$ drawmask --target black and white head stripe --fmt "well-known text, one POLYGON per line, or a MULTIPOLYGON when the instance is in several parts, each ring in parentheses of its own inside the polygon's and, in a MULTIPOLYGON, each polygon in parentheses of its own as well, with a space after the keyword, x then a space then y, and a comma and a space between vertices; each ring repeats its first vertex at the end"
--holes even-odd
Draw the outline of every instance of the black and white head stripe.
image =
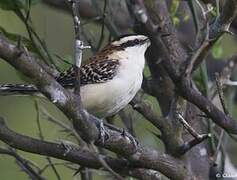
POLYGON ((133 35, 128 35, 122 36, 114 40, 111 44, 115 46, 118 46, 122 48, 137 46, 142 45, 146 43, 150 43, 150 41, 148 37, 143 35, 139 35, 131 34, 133 35))

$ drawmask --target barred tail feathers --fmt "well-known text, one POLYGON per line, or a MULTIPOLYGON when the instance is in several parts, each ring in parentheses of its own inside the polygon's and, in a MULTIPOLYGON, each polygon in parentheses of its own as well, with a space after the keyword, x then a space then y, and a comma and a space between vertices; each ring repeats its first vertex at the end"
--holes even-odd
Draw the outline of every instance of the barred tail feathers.
POLYGON ((0 84, 0 95, 32 95, 37 92, 38 92, 37 88, 33 85, 19 84, 0 84))

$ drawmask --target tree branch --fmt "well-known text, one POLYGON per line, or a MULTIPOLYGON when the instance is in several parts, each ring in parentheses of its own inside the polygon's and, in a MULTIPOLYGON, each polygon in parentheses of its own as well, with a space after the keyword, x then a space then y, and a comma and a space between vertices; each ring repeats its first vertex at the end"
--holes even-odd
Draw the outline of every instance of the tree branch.
MULTIPOLYGON (((9 129, 6 125, 2 118, 0 118, 0 140, 4 142, 14 148, 19 149, 24 151, 38 154, 52 157, 68 161, 79 164, 83 166, 92 168, 97 169, 103 167, 95 154, 83 148, 72 146, 71 150, 66 152, 65 146, 62 144, 58 144, 50 142, 39 140, 19 134, 9 129)), ((168 177, 176 177, 176 179, 182 179, 187 176, 187 170, 183 167, 181 162, 167 155, 158 153, 157 151, 144 148, 140 148, 141 150, 132 156, 128 161, 124 159, 117 159, 107 156, 103 156, 104 161, 114 170, 128 175, 128 173, 133 174, 137 170, 132 168, 139 168, 158 169, 164 174, 168 177)), ((151 174, 148 171, 147 174, 151 174)), ((123 146, 123 148, 127 146, 123 146)))
MULTIPOLYGON (((155 25, 154 26, 149 17, 146 22, 139 19, 138 18, 139 22, 143 24, 145 29, 149 34, 151 39, 155 46, 160 47, 163 42, 163 49, 162 47, 163 54, 160 54, 166 59, 162 61, 164 66, 177 88, 177 92, 187 100, 196 105, 200 109, 218 125, 225 129, 228 133, 237 134, 237 124, 235 120, 228 116, 227 116, 214 105, 196 89, 194 87, 189 77, 182 77, 182 69, 183 67, 181 62, 184 62, 187 56, 185 55, 184 50, 180 50, 181 47, 177 41, 173 27, 169 24, 171 24, 170 20, 165 17, 160 13, 163 11, 159 1, 152 2, 146 1, 147 8, 149 8, 148 11, 151 16, 157 12, 159 12, 157 19, 160 26, 160 31, 165 34, 170 34, 164 37, 160 36, 158 31, 154 29, 155 25)), ((230 11, 226 17, 225 12, 228 8, 224 8, 216 25, 218 25, 219 29, 218 31, 212 27, 209 37, 213 37, 213 33, 217 39, 223 32, 223 28, 226 29, 227 25, 232 21, 237 12, 237 1, 232 0, 230 1, 226 1, 226 7, 232 6, 230 11), (222 33, 217 33, 219 31, 222 33)), ((144 8, 144 6, 141 6, 141 0, 137 4, 140 8, 144 8)), ((147 12, 144 9, 143 12, 147 12)))
MULTIPOLYGON (((99 161, 97 160, 96 155, 89 151, 84 148, 83 149, 78 146, 72 147, 70 151, 65 154, 66 150, 64 145, 45 141, 36 139, 22 135, 19 134, 13 131, 7 127, 3 119, 1 117, 0 120, 0 140, 4 142, 10 146, 14 148, 33 153, 52 157, 68 161, 79 164, 83 166, 90 167, 96 169, 103 167, 99 161)), ((123 159, 117 159, 105 156, 104 159, 111 167, 115 169, 119 169, 122 167, 127 167, 127 169, 130 165, 128 161, 123 159)))
POLYGON ((198 65, 205 59, 206 55, 207 55, 214 44, 225 32, 229 32, 229 28, 230 26, 237 14, 237 1, 235 0, 227 0, 229 1, 225 1, 222 11, 213 24, 210 25, 210 30, 208 34, 208 40, 206 40, 205 48, 202 49, 202 50, 196 58, 196 60, 193 67, 194 68, 193 70, 197 69, 198 65))
POLYGON ((15 152, 9 149, 8 151, 8 149, 0 148, 0 154, 10 155, 11 156, 15 158, 17 163, 22 169, 25 173, 26 172, 31 179, 43 180, 47 180, 45 178, 40 175, 40 173, 35 171, 29 164, 27 160, 23 158, 15 152))
MULTIPOLYGON (((140 146, 136 148, 131 140, 127 136, 123 136, 120 132, 114 130, 106 129, 108 131, 110 138, 106 139, 104 143, 98 141, 99 137, 97 128, 95 123, 101 122, 97 118, 89 114, 85 111, 81 111, 81 106, 80 99, 74 94, 64 89, 61 85, 56 82, 54 78, 46 73, 42 67, 37 64, 35 59, 26 49, 20 50, 17 46, 10 42, 5 38, 0 34, 0 57, 5 60, 17 69, 32 79, 35 84, 39 90, 41 92, 47 97, 59 108, 65 113, 69 119, 73 119, 73 121, 78 121, 79 125, 77 131, 85 141, 95 141, 96 145, 106 148, 127 158, 130 162, 143 168, 158 170, 159 171, 168 177, 173 178, 180 179, 184 179, 184 177, 192 177, 191 173, 186 169, 182 162, 166 154, 163 154, 155 150, 140 146), (84 116, 89 117, 89 119, 82 117, 84 116)), ((23 148, 22 145, 18 149, 23 148)))
POLYGON ((64 89, 60 84, 55 81, 54 77, 50 76, 43 68, 43 67, 38 64, 36 58, 29 53, 26 48, 19 49, 17 46, 11 43, 0 34, 0 57, 5 60, 17 69, 21 69, 21 72, 33 79, 39 91, 40 91, 48 98, 71 119, 76 123, 78 128, 78 132, 84 140, 89 142, 99 138, 99 133, 96 126, 88 117, 92 116, 86 112, 82 107, 80 99, 77 95, 70 92, 64 89))

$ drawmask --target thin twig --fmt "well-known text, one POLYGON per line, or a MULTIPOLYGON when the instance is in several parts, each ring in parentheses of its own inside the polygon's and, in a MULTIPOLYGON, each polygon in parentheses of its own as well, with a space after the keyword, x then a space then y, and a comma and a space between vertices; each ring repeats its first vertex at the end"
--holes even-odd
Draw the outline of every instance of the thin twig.
POLYGON ((211 134, 207 133, 209 134, 201 134, 201 135, 196 132, 185 120, 182 115, 178 113, 177 116, 177 118, 185 128, 185 129, 195 138, 191 140, 187 142, 186 142, 180 146, 178 150, 179 155, 183 155, 184 154, 194 147, 195 146, 199 144, 205 140, 206 139, 211 137, 211 134))
MULTIPOLYGON (((63 165, 64 166, 71 165, 74 163, 68 162, 63 162, 61 163, 53 163, 54 166, 59 166, 63 165)), ((51 164, 47 163, 39 172, 39 174, 41 174, 49 167, 51 167, 51 164)))
POLYGON ((198 45, 201 37, 201 30, 202 28, 201 23, 198 17, 198 15, 197 8, 195 8, 194 3, 194 1, 189 1, 187 2, 190 8, 190 10, 192 14, 193 19, 195 27, 196 35, 196 37, 194 45, 195 45, 196 47, 197 43, 198 45))
POLYGON ((182 123, 185 128, 194 138, 199 139, 203 139, 203 135, 198 134, 186 121, 181 114, 178 113, 177 116, 178 120, 182 123))
POLYGON ((15 158, 17 163, 22 170, 23 171, 32 179, 42 180, 46 180, 45 179, 44 177, 40 175, 41 174, 37 172, 29 165, 29 161, 25 159, 18 154, 10 148, 11 149, 0 148, 0 154, 6 154, 11 156, 15 158))
POLYGON ((124 180, 124 178, 122 177, 111 168, 106 162, 103 158, 102 155, 98 154, 96 146, 93 144, 90 145, 91 148, 95 153, 98 160, 105 169, 109 172, 115 177, 116 177, 116 179, 120 180, 124 180))
POLYGON ((105 22, 106 10, 107 4, 107 0, 104 0, 103 14, 102 18, 103 16, 102 20, 102 24, 100 37, 96 50, 99 50, 100 46, 101 47, 104 37, 105 22))
POLYGON ((223 141, 225 134, 224 130, 222 128, 220 135, 218 139, 218 144, 217 144, 215 152, 213 156, 213 161, 214 163, 217 159, 218 153, 220 152, 223 141))
POLYGON ((130 103, 135 110, 137 111, 144 117, 148 120, 156 127, 161 130, 165 130, 166 127, 167 129, 167 123, 165 118, 161 117, 155 112, 153 110, 151 106, 142 99, 142 95, 138 93, 133 99, 130 103))
MULTIPOLYGON (((112 19, 107 16, 106 15, 104 21, 107 28, 114 37, 121 35, 120 31, 118 29, 114 23, 112 19)), ((91 1, 94 7, 100 16, 102 17, 103 12, 102 11, 99 5, 99 1, 97 0, 93 0, 91 1)))
POLYGON ((83 41, 81 41, 80 32, 80 17, 78 9, 79 9, 79 0, 69 0, 70 4, 71 3, 73 19, 74 24, 75 38, 75 57, 74 61, 76 69, 75 67, 75 71, 76 76, 75 87, 74 91, 76 94, 80 94, 80 68, 82 60, 82 53, 83 45, 83 41))
POLYGON ((80 17, 78 9, 79 9, 79 0, 69 0, 70 3, 71 1, 72 11, 74 25, 75 35, 75 65, 79 68, 80 68, 82 60, 82 53, 83 45, 83 41, 81 41, 80 32, 80 17))
POLYGON ((205 51, 206 48, 209 44, 209 25, 207 21, 206 26, 206 34, 205 38, 203 42, 197 50, 194 55, 193 55, 188 63, 188 64, 185 69, 185 76, 189 76, 187 77, 191 76, 191 74, 198 58, 203 51, 205 51))
POLYGON ((26 12, 26 18, 25 18, 27 22, 29 19, 31 10, 32 0, 28 0, 28 6, 26 12))
POLYGON ((217 90, 221 104, 224 112, 228 117, 229 113, 229 112, 225 104, 224 96, 223 91, 223 85, 220 79, 220 75, 217 73, 214 75, 216 76, 215 83, 216 81, 217 90))
MULTIPOLYGON (((41 39, 37 33, 31 25, 29 24, 30 16, 27 17, 27 14, 26 17, 25 17, 21 11, 18 8, 14 11, 16 14, 21 20, 24 23, 28 33, 30 39, 33 44, 34 47, 40 56, 44 61, 45 63, 49 65, 53 65, 54 68, 57 68, 57 66, 55 65, 53 60, 50 54, 46 45, 41 39), (34 36, 39 43, 40 45, 40 48, 34 38, 34 36), (41 47, 44 51, 44 54, 41 50, 41 47), (51 64, 48 63, 48 59, 49 61, 51 64)), ((16 5, 17 7, 17 4, 16 5)))
POLYGON ((183 155, 184 154, 194 147, 195 146, 199 144, 205 140, 206 139, 211 137, 211 135, 209 134, 204 134, 199 136, 201 137, 197 139, 198 138, 195 138, 189 141, 184 143, 183 145, 179 147, 178 151, 179 155, 183 155))
POLYGON ((94 42, 95 42, 95 39, 90 31, 89 32, 87 28, 86 30, 82 24, 81 29, 81 33, 87 43, 91 48, 92 53, 95 54, 96 54, 97 50, 96 46, 94 42))
MULTIPOLYGON (((223 81, 222 83, 221 78, 219 74, 217 72, 215 75, 215 80, 218 94, 220 102, 221 102, 222 108, 224 112, 227 116, 229 116, 229 112, 226 106, 224 98, 223 89, 223 81)), ((225 133, 223 129, 221 129, 221 133, 218 139, 218 142, 215 153, 213 157, 213 158, 214 163, 217 159, 217 157, 222 145, 224 137, 225 137, 225 133)))
POLYGON ((207 21, 207 15, 206 17, 207 14, 205 10, 205 9, 202 4, 199 0, 195 0, 196 3, 199 7, 202 13, 202 15, 205 21, 207 21))
POLYGON ((82 53, 83 49, 87 48, 91 48, 89 47, 84 45, 83 41, 81 39, 81 35, 80 24, 81 24, 79 12, 79 4, 80 4, 79 0, 68 0, 71 4, 73 20, 74 24, 75 38, 75 63, 76 75, 75 90, 73 91, 77 94, 80 94, 80 68, 82 61, 82 53))
POLYGON ((41 128, 40 119, 40 115, 39 106, 37 100, 38 99, 34 99, 34 103, 36 111, 36 120, 39 133, 39 136, 41 140, 44 140, 43 133, 41 128))
MULTIPOLYGON (((35 106, 37 115, 36 122, 37 120, 37 125, 39 133, 39 136, 41 140, 44 140, 44 138, 40 122, 40 112, 38 103, 36 99, 35 100, 35 106)), ((55 175, 58 180, 61 180, 61 178, 56 168, 52 162, 51 158, 48 156, 46 156, 46 159, 51 167, 55 175)))
POLYGON ((78 142, 79 143, 82 145, 81 143, 83 142, 83 141, 79 135, 77 133, 74 128, 71 127, 71 126, 64 123, 58 120, 51 115, 42 107, 41 108, 41 112, 45 117, 48 121, 53 123, 61 128, 65 131, 73 134, 73 135, 76 139, 78 142))

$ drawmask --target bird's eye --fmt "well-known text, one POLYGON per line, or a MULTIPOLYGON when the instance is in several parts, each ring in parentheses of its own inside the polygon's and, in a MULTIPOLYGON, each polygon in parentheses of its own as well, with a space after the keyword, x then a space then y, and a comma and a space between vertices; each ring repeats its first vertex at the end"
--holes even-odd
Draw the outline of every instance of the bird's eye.
POLYGON ((135 39, 134 42, 134 44, 139 44, 139 40, 137 39, 135 39))

